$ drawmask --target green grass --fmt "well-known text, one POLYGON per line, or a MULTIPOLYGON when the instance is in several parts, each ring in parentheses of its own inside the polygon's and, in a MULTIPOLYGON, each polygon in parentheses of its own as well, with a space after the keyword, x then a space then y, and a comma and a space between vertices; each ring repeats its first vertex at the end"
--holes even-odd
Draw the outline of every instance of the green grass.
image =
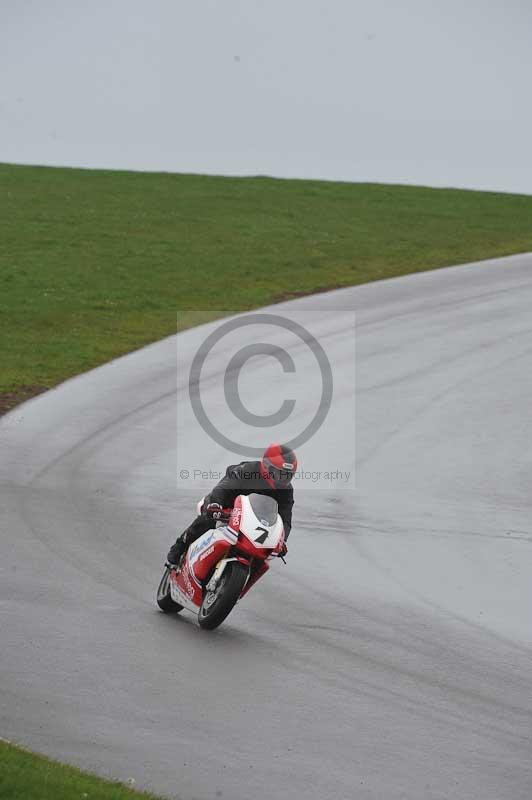
POLYGON ((73 768, 59 763, 4 742, 0 742, 0 799, 5 800, 157 800, 155 795, 137 792, 119 783, 106 781, 73 768))
POLYGON ((197 310, 209 318, 216 314, 249 309, 287 297, 532 249, 532 196, 398 186, 252 178, 231 178, 0 165, 0 392, 23 396, 25 387, 49 387, 66 378, 176 331, 176 310, 182 327, 197 321, 197 310))

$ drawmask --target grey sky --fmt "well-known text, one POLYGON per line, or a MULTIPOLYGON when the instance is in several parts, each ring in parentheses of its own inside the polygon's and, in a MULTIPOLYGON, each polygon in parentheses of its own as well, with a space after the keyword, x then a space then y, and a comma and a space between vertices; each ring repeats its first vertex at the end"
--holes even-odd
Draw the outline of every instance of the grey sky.
POLYGON ((93 0, 89 3, 78 0, 0 0, 0 157, 1 161, 230 174, 257 174, 451 185, 532 193, 532 102, 532 4, 526 1, 390 0, 201 0, 93 0))

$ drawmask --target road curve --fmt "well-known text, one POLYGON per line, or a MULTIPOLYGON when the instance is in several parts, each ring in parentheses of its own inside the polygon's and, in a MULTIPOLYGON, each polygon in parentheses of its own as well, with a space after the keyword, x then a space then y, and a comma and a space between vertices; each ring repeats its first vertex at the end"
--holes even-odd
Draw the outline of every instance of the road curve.
MULTIPOLYGON (((206 442, 191 420, 176 421, 175 336, 75 379, 35 399, 0 420, 1 561, 0 566, 0 735, 65 761, 182 800, 300 798, 527 800, 532 796, 532 593, 532 255, 525 255, 389 280, 297 301, 296 309, 310 312, 333 365, 336 386, 328 434, 302 448, 306 468, 317 469, 332 460, 356 471, 356 491, 301 485, 288 563, 272 571, 218 631, 207 635, 188 614, 170 618, 158 613, 153 602, 162 559, 176 527, 189 521, 193 501, 204 485, 181 485, 176 503, 176 435, 184 456, 218 469, 235 457, 206 442), (343 441, 343 430, 352 423, 353 403, 342 381, 356 309, 356 451, 343 441)), ((180 357, 185 365, 210 327, 188 331, 178 337, 180 357)), ((295 306, 281 303, 276 314, 295 306)))

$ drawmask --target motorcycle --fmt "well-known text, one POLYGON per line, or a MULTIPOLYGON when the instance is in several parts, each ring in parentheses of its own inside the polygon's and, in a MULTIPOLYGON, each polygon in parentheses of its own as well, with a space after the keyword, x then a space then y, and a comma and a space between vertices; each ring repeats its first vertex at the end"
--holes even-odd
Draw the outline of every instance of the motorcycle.
POLYGON ((236 604, 268 570, 272 559, 279 557, 283 558, 285 537, 283 524, 278 512, 277 502, 271 497, 255 494, 237 496, 233 509, 224 509, 224 519, 212 523, 213 527, 192 543, 177 566, 166 565, 157 593, 157 603, 162 612, 169 613, 178 613, 184 608, 197 614, 200 627, 212 630, 222 623, 236 604))

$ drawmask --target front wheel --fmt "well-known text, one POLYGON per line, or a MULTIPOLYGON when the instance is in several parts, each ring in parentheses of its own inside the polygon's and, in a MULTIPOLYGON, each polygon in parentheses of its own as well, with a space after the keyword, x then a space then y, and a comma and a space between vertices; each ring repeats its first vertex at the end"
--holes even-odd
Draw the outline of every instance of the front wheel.
POLYGON ((171 596, 170 587, 170 569, 166 567, 157 591, 157 603, 160 609, 165 613, 177 613, 183 609, 183 607, 174 601, 171 596))
POLYGON ((227 564, 215 590, 206 592, 198 616, 198 620, 201 627, 205 629, 213 629, 220 625, 228 615, 236 603, 245 585, 248 575, 248 569, 239 562, 233 561, 227 564))

